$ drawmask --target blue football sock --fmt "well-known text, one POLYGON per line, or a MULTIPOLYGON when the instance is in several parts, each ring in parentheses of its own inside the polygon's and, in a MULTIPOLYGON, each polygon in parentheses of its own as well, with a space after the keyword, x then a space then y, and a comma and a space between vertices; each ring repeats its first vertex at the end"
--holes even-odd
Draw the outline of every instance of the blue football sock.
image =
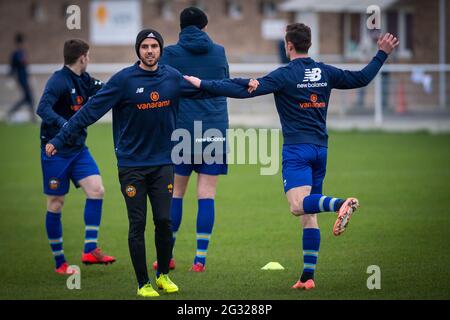
POLYGON ((320 245, 320 229, 312 228, 304 228, 303 231, 303 240, 302 238, 303 245, 303 249, 304 267, 303 272, 300 279, 301 282, 305 282, 310 279, 314 279, 314 270, 315 272, 317 262, 320 245))
POLYGON ((101 220, 102 211, 102 207, 103 199, 86 199, 84 214, 85 230, 85 238, 84 253, 88 253, 97 248, 98 237, 98 233, 101 220))
POLYGON ((311 194, 303 199, 303 209, 305 213, 309 214, 313 214, 321 212, 336 212, 341 207, 345 200, 338 198, 329 197, 321 194, 311 194))
POLYGON ((181 224, 182 218, 182 212, 183 198, 172 198, 171 214, 172 224, 172 230, 173 234, 172 243, 172 256, 173 258, 173 254, 176 238, 177 233, 181 224))
POLYGON ((214 199, 199 199, 198 202, 197 228, 197 248, 196 255, 194 260, 194 264, 199 263, 206 264, 206 256, 210 238, 213 229, 214 223, 215 214, 214 207, 214 199))
POLYGON ((46 229, 48 238, 55 261, 56 268, 58 268, 65 262, 66 262, 63 249, 62 228, 61 217, 61 213, 52 213, 47 211, 46 218, 46 229))

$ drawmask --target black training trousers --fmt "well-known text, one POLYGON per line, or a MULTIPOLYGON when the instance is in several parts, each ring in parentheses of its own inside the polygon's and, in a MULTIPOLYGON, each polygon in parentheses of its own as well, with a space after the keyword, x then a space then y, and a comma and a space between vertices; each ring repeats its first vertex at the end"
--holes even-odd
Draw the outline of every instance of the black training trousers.
POLYGON ((155 230, 155 242, 158 266, 158 272, 168 275, 172 246, 171 205, 174 177, 174 169, 173 165, 162 165, 164 166, 144 167, 119 167, 119 177, 121 188, 127 207, 129 223, 129 236, 128 238, 130 254, 138 282, 141 286, 149 281, 147 269, 145 241, 145 232, 147 212, 147 196, 149 199, 152 207, 155 230))

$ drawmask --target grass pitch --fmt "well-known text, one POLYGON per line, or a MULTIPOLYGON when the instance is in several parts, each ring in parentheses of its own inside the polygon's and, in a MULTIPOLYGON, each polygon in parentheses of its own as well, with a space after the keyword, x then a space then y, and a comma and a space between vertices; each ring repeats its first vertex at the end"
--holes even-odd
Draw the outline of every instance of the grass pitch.
MULTIPOLYGON (((319 217, 322 239, 316 276, 317 289, 309 292, 291 290, 290 286, 297 280, 302 267, 300 222, 289 213, 282 188, 281 171, 276 176, 260 176, 258 165, 231 165, 228 176, 220 177, 216 202, 216 221, 207 258, 207 272, 199 274, 188 273, 195 251, 195 234, 196 204, 194 175, 184 202, 184 215, 175 250, 177 267, 170 276, 180 287, 179 295, 163 295, 157 299, 395 299, 450 299, 450 232, 450 135, 365 133, 351 132, 331 132, 327 172, 324 194, 341 197, 352 196, 359 197, 361 208, 352 219, 348 230, 340 237, 332 236, 333 214, 322 213, 319 217), (369 265, 378 265, 381 270, 381 290, 369 290, 366 285, 369 265), (278 261, 285 267, 285 271, 264 271, 260 268, 270 261, 278 261)), ((105 252, 116 256, 118 260, 113 266, 82 266, 80 261, 84 232, 83 217, 84 193, 71 187, 63 212, 64 249, 69 263, 81 265, 81 290, 67 290, 65 277, 53 273, 54 264, 45 232, 45 198, 42 192, 38 125, 0 125, 0 299, 136 299, 136 284, 127 245, 128 222, 124 202, 120 193, 110 125, 99 125, 89 128, 88 145, 101 170, 106 191, 99 245, 105 252)), ((148 265, 155 260, 152 219, 149 211, 146 239, 148 265)))

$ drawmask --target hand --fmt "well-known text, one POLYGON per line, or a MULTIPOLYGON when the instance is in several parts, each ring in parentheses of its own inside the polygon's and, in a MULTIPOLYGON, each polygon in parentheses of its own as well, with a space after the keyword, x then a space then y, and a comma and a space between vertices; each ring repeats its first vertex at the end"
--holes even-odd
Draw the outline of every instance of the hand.
POLYGON ((202 80, 196 77, 190 76, 186 76, 185 74, 184 79, 186 80, 191 83, 191 84, 197 88, 200 88, 201 81, 202 80))
POLYGON ((255 91, 258 87, 259 85, 259 81, 255 79, 250 79, 249 83, 248 84, 248 92, 251 93, 255 91))
POLYGON ((387 32, 384 36, 380 34, 380 36, 377 43, 378 44, 378 48, 388 54, 390 54, 399 44, 399 40, 391 34, 387 32))
POLYGON ((50 143, 47 143, 45 147, 45 151, 47 156, 50 157, 56 154, 57 152, 57 151, 54 145, 50 143))

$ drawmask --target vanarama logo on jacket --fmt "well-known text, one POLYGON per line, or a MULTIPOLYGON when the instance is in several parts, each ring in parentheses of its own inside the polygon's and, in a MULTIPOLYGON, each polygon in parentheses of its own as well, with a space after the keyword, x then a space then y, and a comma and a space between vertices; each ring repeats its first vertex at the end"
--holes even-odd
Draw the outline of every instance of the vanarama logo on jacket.
POLYGON ((326 103, 324 102, 317 102, 318 98, 317 94, 311 94, 310 97, 310 102, 303 102, 299 103, 300 108, 304 109, 309 108, 324 108, 326 107, 326 103))
POLYGON ((144 103, 140 103, 136 104, 136 107, 140 110, 152 109, 156 108, 167 107, 171 105, 171 100, 166 100, 160 101, 160 96, 158 92, 154 91, 150 93, 150 96, 151 102, 144 103))

